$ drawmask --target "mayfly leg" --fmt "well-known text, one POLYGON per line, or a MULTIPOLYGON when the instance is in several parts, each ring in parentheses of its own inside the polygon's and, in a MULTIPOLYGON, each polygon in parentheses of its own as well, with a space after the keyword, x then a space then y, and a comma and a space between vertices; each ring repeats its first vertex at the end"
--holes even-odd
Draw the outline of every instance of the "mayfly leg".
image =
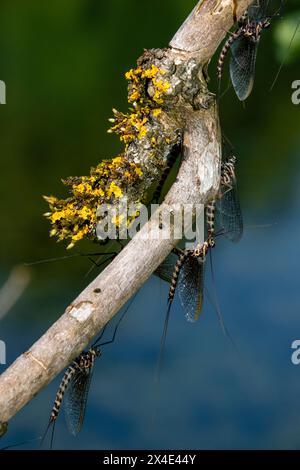
POLYGON ((101 340, 108 324, 105 325, 100 335, 95 341, 92 345, 92 347, 98 346, 100 347, 113 343, 115 340, 116 335, 119 327, 123 319, 129 310, 137 296, 139 291, 137 291, 131 299, 121 315, 117 322, 111 339, 101 343, 101 340))
POLYGON ((92 259, 89 256, 88 259, 92 262, 92 266, 89 269, 85 275, 85 278, 88 277, 95 268, 98 268, 102 266, 108 262, 112 261, 119 253, 123 248, 124 247, 120 241, 118 240, 116 240, 119 244, 121 248, 120 247, 120 251, 107 252, 101 253, 99 257, 96 261, 92 259), (100 261, 103 256, 105 256, 108 255, 108 258, 106 258, 102 261, 100 261))
MULTIPOLYGON (((103 255, 99 256, 101 257, 96 260, 97 261, 93 260, 89 255, 88 258, 90 262, 91 260, 92 265, 89 269, 85 275, 85 278, 89 276, 95 267, 98 268, 99 268, 107 263, 111 261, 117 256, 118 252, 115 252, 110 254, 108 253, 107 253, 109 256, 103 260, 101 262, 100 259, 101 259, 103 255)), ((105 254, 106 256, 106 253, 105 254)))
MULTIPOLYGON (((24 263, 25 266, 32 266, 36 265, 49 263, 54 262, 62 261, 79 257, 86 257, 89 259, 93 256, 100 256, 113 255, 116 253, 114 252, 102 252, 104 253, 99 252, 85 253, 78 252, 73 254, 60 256, 61 257, 56 257, 39 260, 31 262, 24 263)), ((94 264, 94 260, 90 260, 93 262, 94 264)))

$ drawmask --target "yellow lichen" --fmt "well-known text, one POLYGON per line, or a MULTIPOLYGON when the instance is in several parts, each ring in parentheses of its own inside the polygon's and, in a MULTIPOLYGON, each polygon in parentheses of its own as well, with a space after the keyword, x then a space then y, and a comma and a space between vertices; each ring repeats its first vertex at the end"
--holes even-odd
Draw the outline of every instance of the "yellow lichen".
POLYGON ((125 76, 127 80, 131 80, 138 81, 138 78, 141 73, 142 73, 142 69, 139 67, 135 69, 130 69, 129 71, 125 73, 125 76))
POLYGON ((111 220, 112 222, 116 227, 120 227, 122 224, 125 218, 125 215, 123 214, 119 214, 121 215, 117 215, 113 216, 111 220))
POLYGON ((140 99, 141 95, 140 94, 136 89, 129 97, 129 101, 132 102, 134 102, 140 99))
POLYGON ((119 198, 123 196, 122 190, 120 188, 115 182, 112 182, 107 192, 108 197, 111 197, 113 195, 117 198, 119 198))
POLYGON ((155 88, 155 93, 153 97, 153 99, 156 103, 161 104, 163 103, 163 99, 160 97, 168 91, 170 87, 170 83, 166 81, 160 80, 156 80, 154 77, 153 82, 153 84, 155 88))
POLYGON ((139 176, 141 177, 143 174, 142 170, 141 169, 141 168, 136 167, 135 169, 135 173, 139 176))
POLYGON ((141 78, 145 78, 152 79, 156 77, 159 72, 162 76, 163 75, 167 72, 165 70, 161 69, 159 69, 156 65, 152 64, 151 67, 145 70, 141 73, 141 78))
POLYGON ((152 115, 155 117, 157 117, 162 113, 162 109, 161 108, 157 108, 152 111, 152 115))

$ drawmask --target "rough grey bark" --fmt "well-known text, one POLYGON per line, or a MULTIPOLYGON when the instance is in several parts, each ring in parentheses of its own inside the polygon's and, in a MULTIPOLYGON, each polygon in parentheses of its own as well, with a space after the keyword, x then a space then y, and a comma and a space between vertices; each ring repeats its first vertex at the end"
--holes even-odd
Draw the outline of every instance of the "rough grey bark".
MULTIPOLYGON (((150 239, 146 236, 156 223, 151 219, 104 271, 69 305, 64 313, 40 339, 26 352, 19 357, 0 377, 0 424, 9 420, 81 352, 90 341, 147 279, 169 253, 177 241, 172 235, 170 239, 150 239)), ((164 51, 174 64, 186 64, 191 61, 200 65, 197 77, 191 76, 191 87, 193 80, 200 80, 202 85, 197 98, 197 105, 193 106, 182 99, 179 103, 181 116, 185 124, 183 159, 177 178, 166 197, 164 204, 204 204, 216 194, 219 186, 221 151, 221 140, 217 108, 214 96, 208 91, 201 72, 232 25, 232 0, 201 0, 171 41, 170 48, 164 51)), ((239 0, 238 16, 242 15, 252 0, 239 0)))

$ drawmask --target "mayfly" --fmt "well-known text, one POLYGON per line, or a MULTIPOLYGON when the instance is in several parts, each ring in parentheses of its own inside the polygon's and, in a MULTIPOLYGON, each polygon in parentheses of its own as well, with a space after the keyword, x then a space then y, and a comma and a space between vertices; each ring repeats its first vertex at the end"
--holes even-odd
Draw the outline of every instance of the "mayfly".
POLYGON ((179 297, 187 318, 190 322, 197 320, 202 310, 203 300, 204 270, 206 255, 215 245, 215 236, 223 235, 230 240, 234 242, 238 242, 242 236, 243 230, 243 222, 242 213, 237 192, 235 171, 236 157, 233 154, 222 163, 221 172, 221 181, 219 193, 216 199, 207 204, 206 209, 206 216, 207 236, 205 242, 194 250, 182 250, 175 248, 172 253, 156 270, 157 275, 170 283, 170 287, 168 297, 168 310, 174 299, 176 290, 178 286, 179 297))
POLYGON ((156 274, 162 279, 170 283, 168 298, 168 312, 174 300, 176 291, 178 288, 179 297, 188 321, 193 322, 197 320, 201 312, 203 303, 204 270, 206 257, 210 249, 215 246, 215 240, 210 236, 204 243, 200 244, 194 249, 183 249, 175 248, 172 253, 156 271, 156 274))
POLYGON ((271 17, 267 17, 268 0, 257 0, 254 4, 249 7, 246 14, 240 19, 238 28, 229 38, 224 45, 219 57, 217 69, 218 80, 221 81, 225 58, 231 49, 230 72, 231 81, 237 96, 242 101, 246 100, 251 93, 254 84, 256 60, 258 47, 262 31, 270 27, 271 21, 271 17))
POLYGON ((205 261, 208 251, 216 245, 212 238, 199 245, 194 249, 189 249, 183 250, 175 248, 171 254, 163 264, 156 270, 156 275, 170 283, 170 287, 168 297, 168 306, 164 324, 157 367, 156 379, 158 382, 161 369, 163 356, 171 308, 174 298, 176 289, 178 289, 180 300, 185 312, 186 317, 188 321, 193 322, 197 320, 202 310, 203 300, 204 274, 205 261))
POLYGON ((114 342, 119 325, 130 307, 135 297, 135 295, 121 316, 116 325, 111 339, 107 341, 101 342, 106 327, 104 327, 100 335, 89 350, 82 352, 69 366, 66 370, 58 388, 50 416, 49 422, 41 442, 41 446, 44 441, 49 429, 52 425, 50 447, 52 450, 54 436, 55 426, 61 407, 64 398, 65 405, 65 413, 67 425, 70 433, 76 436, 80 431, 82 427, 85 415, 86 408, 89 390, 93 374, 94 365, 96 360, 101 354, 101 347, 110 344, 114 342))
MULTIPOLYGON (((243 223, 242 214, 237 193, 235 170, 236 157, 232 155, 222 163, 220 188, 218 196, 206 206, 206 214, 207 236, 206 241, 202 244, 198 245, 194 250, 189 249, 183 250, 176 248, 158 268, 155 273, 162 279, 168 282, 170 285, 168 297, 168 305, 161 342, 157 371, 157 379, 159 378, 171 307, 177 290, 186 317, 188 321, 193 322, 197 320, 202 310, 203 304, 203 300, 205 265, 207 255, 215 245, 215 236, 224 235, 233 242, 237 242, 241 238, 243 231, 243 223)), ((225 334, 232 340, 225 327, 218 305, 216 307, 220 323, 225 334)))

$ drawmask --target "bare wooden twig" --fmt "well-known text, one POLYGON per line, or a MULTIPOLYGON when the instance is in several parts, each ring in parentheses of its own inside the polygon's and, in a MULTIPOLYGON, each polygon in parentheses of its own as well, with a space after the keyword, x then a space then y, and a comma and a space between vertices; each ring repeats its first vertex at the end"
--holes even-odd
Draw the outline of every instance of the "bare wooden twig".
MULTIPOLYGON (((26 352, 19 357, 0 377, 0 422, 6 422, 13 416, 81 352, 89 342, 148 278, 169 253, 177 241, 172 237, 168 239, 150 239, 145 236, 153 226, 154 222, 150 220, 104 271, 77 297, 53 326, 26 352)), ((217 108, 214 98, 208 91, 201 72, 202 88, 198 98, 198 107, 193 107, 189 103, 179 102, 181 117, 185 127, 184 140, 183 161, 176 181, 167 195, 164 204, 194 204, 205 203, 218 191, 221 154, 221 141, 217 108)), ((163 52, 176 64, 186 63, 192 59, 201 65, 200 70, 205 67, 232 24, 232 0, 201 0, 171 41, 169 50, 163 52)), ((252 0, 239 0, 238 16, 242 15, 252 0)), ((192 77, 189 85, 193 86, 192 77)))

